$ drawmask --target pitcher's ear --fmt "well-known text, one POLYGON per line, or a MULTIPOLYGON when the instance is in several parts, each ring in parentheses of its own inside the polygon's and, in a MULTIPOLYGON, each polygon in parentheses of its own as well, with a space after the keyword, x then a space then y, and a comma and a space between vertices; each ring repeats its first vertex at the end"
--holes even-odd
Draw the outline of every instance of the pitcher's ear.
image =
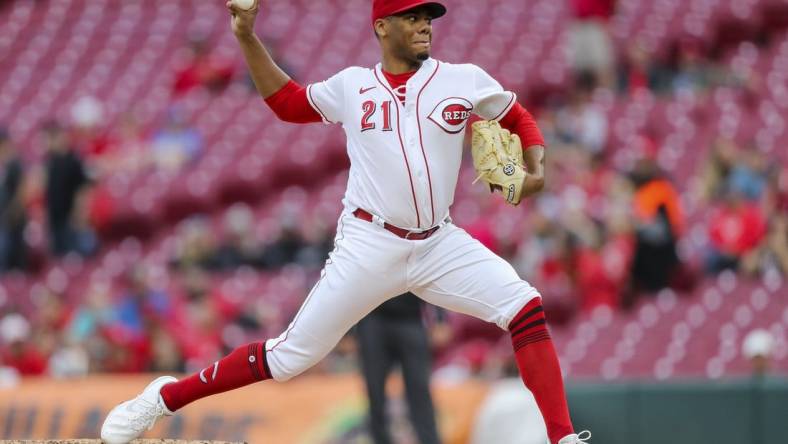
POLYGON ((387 25, 388 21, 387 19, 376 19, 373 26, 376 37, 379 39, 386 36, 388 33, 387 25))

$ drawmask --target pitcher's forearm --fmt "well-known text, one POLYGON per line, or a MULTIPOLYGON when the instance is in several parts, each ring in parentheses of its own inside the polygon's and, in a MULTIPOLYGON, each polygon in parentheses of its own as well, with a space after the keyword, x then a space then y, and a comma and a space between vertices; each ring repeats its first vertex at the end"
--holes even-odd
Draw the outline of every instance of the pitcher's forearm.
POLYGON ((528 197, 539 192, 544 188, 545 182, 544 168, 545 156, 545 148, 541 145, 528 146, 524 151, 524 158, 526 174, 526 179, 523 188, 523 197, 528 197))
POLYGON ((246 33, 236 36, 245 58, 252 79, 258 91, 263 98, 267 98, 282 88, 291 78, 277 66, 264 46, 257 36, 253 33, 246 33))

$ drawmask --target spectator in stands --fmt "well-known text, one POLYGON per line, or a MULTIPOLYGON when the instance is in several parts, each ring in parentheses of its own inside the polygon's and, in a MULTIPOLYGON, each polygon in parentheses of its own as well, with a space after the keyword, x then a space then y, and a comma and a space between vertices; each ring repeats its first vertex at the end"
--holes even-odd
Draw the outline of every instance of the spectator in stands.
POLYGON ((788 169, 784 168, 773 172, 770 177, 768 192, 761 207, 767 211, 768 233, 761 242, 756 252, 748 256, 742 263, 743 270, 748 274, 765 273, 776 271, 784 276, 788 276, 788 169))
POLYGON ((304 244, 299 250, 296 256, 296 263, 308 269, 320 269, 324 264, 330 252, 334 247, 334 236, 326 222, 316 217, 312 217, 309 221, 302 233, 304 244))
POLYGON ((266 268, 275 269, 280 268, 286 264, 295 262, 299 252, 305 246, 305 242, 297 224, 295 216, 288 215, 282 217, 280 221, 280 230, 274 241, 266 245, 263 255, 263 264, 266 268))
POLYGON ((634 298, 640 290, 651 292, 667 287, 675 274, 679 269, 680 263, 676 249, 676 243, 683 230, 684 220, 679 195, 674 186, 659 169, 654 159, 649 156, 638 161, 630 177, 635 189, 634 201, 635 235, 635 249, 632 267, 632 290, 624 300, 624 305, 628 306, 634 302, 634 298))
POLYGON ((608 237, 608 230, 601 224, 592 222, 593 229, 589 238, 584 240, 577 250, 575 261, 576 269, 574 283, 576 289, 581 298, 580 304, 583 311, 588 312, 601 305, 613 308, 621 306, 621 298, 628 276, 629 260, 631 247, 628 235, 620 236, 614 240, 608 237))
POLYGON ((769 193, 767 203, 776 213, 784 215, 788 214, 788 168, 776 168, 771 173, 770 178, 769 193))
POLYGON ((75 204, 75 209, 73 219, 73 250, 80 255, 85 257, 91 256, 97 252, 99 248, 99 239, 93 224, 100 221, 92 217, 97 214, 97 210, 102 211, 99 207, 104 203, 98 200, 103 197, 96 194, 97 187, 92 187, 79 195, 75 204))
POLYGON ((642 91, 651 91, 657 93, 664 93, 669 91, 671 73, 665 67, 652 57, 653 56, 642 41, 633 41, 628 45, 627 49, 618 66, 618 88, 620 92, 632 95, 642 91))
POLYGON ((154 287, 147 267, 142 264, 135 264, 126 273, 125 278, 126 284, 114 308, 117 316, 116 326, 121 328, 133 336, 144 336, 148 325, 159 319, 167 319, 172 312, 172 302, 167 292, 154 287))
POLYGON ((671 89, 674 93, 685 92, 697 92, 725 82, 724 72, 711 61, 704 52, 703 44, 699 40, 685 39, 674 43, 668 59, 668 63, 673 73, 671 84, 671 89))
POLYGON ((89 371, 103 371, 102 362, 107 351, 110 346, 102 333, 116 320, 116 315, 110 300, 110 289, 108 283, 93 281, 86 287, 84 299, 74 306, 72 315, 61 333, 65 342, 81 347, 87 355, 89 371))
POLYGON ((24 181, 24 172, 22 162, 11 141, 8 133, 4 128, 0 128, 0 272, 11 269, 22 269, 26 268, 27 245, 24 239, 24 233, 27 222, 27 216, 22 196, 22 189, 24 181))
POLYGON ((576 146, 580 149, 587 150, 595 154, 600 154, 607 146, 608 125, 607 116, 591 102, 591 96, 598 83, 594 74, 588 70, 578 73, 575 89, 570 94, 570 101, 568 105, 559 111, 556 117, 558 135, 562 143, 576 146))
POLYGON ((175 335, 162 323, 156 323, 151 326, 150 334, 151 350, 151 358, 148 370, 156 373, 181 372, 186 372, 185 360, 181 349, 175 338, 175 335))
MULTIPOLYGON (((81 193, 75 207, 74 227, 75 249, 83 256, 92 255, 98 248, 98 238, 95 232, 106 228, 113 211, 113 198, 103 178, 119 170, 118 160, 126 161, 125 156, 121 156, 120 150, 130 148, 121 145, 114 130, 107 127, 105 120, 106 111, 102 102, 91 96, 82 96, 72 106, 70 112, 72 126, 70 131, 72 140, 84 157, 84 162, 95 182, 88 191, 81 193)), ((122 165, 126 170, 136 167, 129 157, 128 165, 122 165)), ((120 130, 125 127, 121 123, 120 130)))
POLYGON ((750 254, 755 252, 758 245, 766 235, 767 223, 765 216, 761 209, 757 204, 747 200, 741 192, 733 189, 730 185, 723 194, 721 201, 714 210, 711 217, 708 234, 711 241, 711 249, 706 258, 706 271, 715 274, 727 269, 737 270, 741 262, 750 254))
POLYGON ((557 198, 540 198, 538 208, 528 217, 529 236, 517 247, 517 259, 513 262, 519 272, 528 280, 540 283, 540 291, 545 297, 545 311, 549 315, 551 325, 561 325, 569 321, 577 310, 579 303, 573 283, 576 269, 574 262, 578 240, 559 220, 562 209, 557 198))
POLYGON ((212 269, 222 265, 219 261, 228 259, 216 255, 214 246, 216 241, 210 228, 208 220, 202 216, 194 216, 181 222, 178 228, 174 256, 171 260, 170 264, 176 268, 181 269, 186 269, 193 267, 212 269))
POLYGON ((44 285, 32 287, 30 298, 35 304, 34 314, 31 318, 36 329, 57 332, 63 331, 69 325, 73 312, 73 307, 66 300, 62 292, 53 291, 44 285))
POLYGON ((133 172, 146 168, 150 165, 150 151, 145 131, 142 127, 137 116, 133 112, 128 112, 121 115, 115 131, 112 135, 108 171, 129 171, 133 172))
POLYGON ((713 143, 711 147, 706 161, 702 163, 702 169, 699 182, 700 188, 699 193, 704 203, 708 203, 720 195, 738 159, 738 148, 734 141, 719 136, 713 143))
MULTIPOLYGON (((119 325, 111 325, 102 330, 101 335, 104 348, 101 352, 99 361, 96 366, 96 370, 100 372, 131 373, 147 372, 150 367, 152 345, 148 335, 135 334, 119 325)), ((151 324, 147 329, 146 333, 155 329, 151 324)))
POLYGON ((90 358, 86 350, 81 344, 58 335, 58 340, 53 352, 49 358, 47 364, 50 375, 56 378, 82 377, 87 375, 90 369, 90 358))
POLYGON ((203 149, 203 140, 201 134, 195 129, 188 126, 185 117, 179 109, 173 107, 166 114, 164 126, 154 133, 151 142, 152 158, 155 166, 163 171, 174 172, 193 161, 200 155, 203 149))
POLYGON ((543 277, 539 271, 543 263, 549 258, 555 255, 555 247, 557 236, 556 231, 560 228, 555 224, 551 223, 550 216, 552 214, 550 210, 543 209, 545 202, 552 199, 540 200, 536 208, 527 215, 528 221, 524 225, 528 227, 528 232, 519 237, 520 242, 517 246, 512 263, 519 273, 528 280, 542 282, 543 277))
POLYGON ((44 126, 43 133, 47 149, 46 164, 46 203, 49 228, 51 239, 51 251, 58 257, 77 249, 76 236, 74 221, 76 204, 79 196, 89 182, 89 178, 81 157, 70 144, 65 130, 57 122, 50 122, 44 126))
POLYGON ((154 345, 152 341, 154 332, 162 325, 169 325, 174 317, 174 302, 167 291, 154 285, 149 270, 145 264, 133 264, 124 275, 124 285, 111 309, 113 322, 101 325, 100 340, 93 344, 99 350, 91 350, 92 355, 97 352, 100 360, 99 365, 103 372, 137 372, 148 371, 151 367, 154 345))
POLYGON ((223 239, 218 247, 213 252, 210 260, 212 267, 218 270, 229 270, 243 266, 259 266, 261 262, 262 247, 256 237, 254 231, 254 216, 250 208, 245 204, 238 203, 232 206, 225 212, 223 223, 223 239))
POLYGON ((569 38, 570 64, 575 71, 590 71, 599 79, 602 85, 609 88, 613 86, 614 74, 614 58, 613 43, 608 28, 610 18, 614 15, 616 0, 571 0, 571 6, 574 19, 569 28, 569 38))
POLYGON ((99 138, 86 146, 86 160, 97 175, 104 177, 111 174, 121 172, 137 172, 150 166, 152 157, 149 145, 150 139, 141 126, 137 116, 134 112, 126 112, 119 116, 116 123, 99 138))
POLYGON ((178 299, 183 302, 177 310, 176 319, 186 320, 184 329, 178 328, 176 332, 171 332, 182 348, 181 352, 187 357, 196 359, 200 357, 193 353, 196 349, 197 353, 214 353, 218 348, 220 356, 236 348, 248 337, 257 337, 272 322, 280 320, 282 307, 278 304, 261 299, 257 291, 253 300, 246 300, 234 291, 226 292, 224 285, 217 285, 215 280, 203 270, 193 267, 179 274, 180 292, 178 299), (190 334, 186 341, 179 339, 184 332, 189 332, 199 324, 190 318, 202 314, 199 319, 205 326, 199 334, 190 334), (202 345, 193 339, 202 337, 202 345))
POLYGON ((180 286, 180 294, 177 299, 181 302, 172 319, 177 328, 172 328, 171 332, 185 361, 185 366, 188 371, 193 371, 205 362, 212 361, 220 358, 223 353, 222 345, 223 323, 222 314, 226 313, 226 308, 221 305, 223 298, 216 289, 211 288, 209 276, 201 269, 195 267, 191 267, 182 271, 179 276, 180 286))
POLYGON ((84 299, 74 308, 73 314, 64 330, 65 335, 69 340, 81 343, 87 341, 96 335, 103 327, 107 326, 116 321, 117 314, 112 307, 110 299, 110 289, 108 284, 96 281, 90 284, 87 288, 84 299))
POLYGON ((745 198, 749 200, 757 200, 761 198, 766 188, 767 184, 768 166, 766 157, 756 149, 740 150, 738 158, 731 168, 727 183, 731 191, 735 193, 739 193, 745 198))
POLYGON ((776 272, 784 276, 788 276, 788 215, 784 214, 780 214, 770 217, 768 222, 769 228, 768 232, 755 251, 743 257, 740 263, 740 269, 748 275, 765 274, 772 272, 776 272))
POLYGON ((173 94, 178 97, 196 88, 205 88, 214 93, 220 93, 229 85, 234 76, 236 68, 231 58, 210 51, 206 35, 195 35, 190 38, 187 54, 180 59, 173 86, 173 94))
POLYGON ((97 99, 91 96, 84 96, 76 100, 70 109, 70 136, 73 144, 80 147, 80 151, 85 157, 86 162, 90 163, 92 159, 103 156, 110 146, 110 138, 104 122, 105 112, 103 104, 97 99))
POLYGON ((32 376, 45 374, 47 367, 47 358, 37 347, 32 338, 32 327, 26 318, 18 313, 11 312, 0 319, 0 342, 3 346, 0 350, 0 361, 6 366, 13 368, 22 376, 32 376))

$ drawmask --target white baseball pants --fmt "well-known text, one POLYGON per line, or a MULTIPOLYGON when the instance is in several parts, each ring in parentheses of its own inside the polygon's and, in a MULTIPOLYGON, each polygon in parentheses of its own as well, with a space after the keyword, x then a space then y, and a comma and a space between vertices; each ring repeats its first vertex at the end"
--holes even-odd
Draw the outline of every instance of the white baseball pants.
POLYGON ((312 289, 288 328, 278 338, 266 340, 266 355, 273 379, 285 381, 305 371, 325 357, 349 329, 376 307, 391 298, 409 291, 432 304, 494 323, 505 330, 513 317, 532 299, 539 296, 537 290, 519 277, 511 266, 457 226, 448 223, 426 240, 405 240, 377 225, 357 218, 346 209, 339 218, 334 250, 330 254, 319 280, 312 289))

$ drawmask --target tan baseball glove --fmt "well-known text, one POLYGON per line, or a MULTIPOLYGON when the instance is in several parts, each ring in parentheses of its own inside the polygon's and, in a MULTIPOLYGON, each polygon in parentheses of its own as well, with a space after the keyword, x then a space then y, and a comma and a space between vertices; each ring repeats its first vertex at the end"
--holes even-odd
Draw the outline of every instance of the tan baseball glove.
POLYGON ((491 189, 501 189, 503 196, 510 205, 519 205, 525 176, 523 152, 519 136, 501 127, 497 121, 478 121, 472 124, 472 154, 475 168, 478 174, 474 184, 480 179, 488 183, 491 189))

